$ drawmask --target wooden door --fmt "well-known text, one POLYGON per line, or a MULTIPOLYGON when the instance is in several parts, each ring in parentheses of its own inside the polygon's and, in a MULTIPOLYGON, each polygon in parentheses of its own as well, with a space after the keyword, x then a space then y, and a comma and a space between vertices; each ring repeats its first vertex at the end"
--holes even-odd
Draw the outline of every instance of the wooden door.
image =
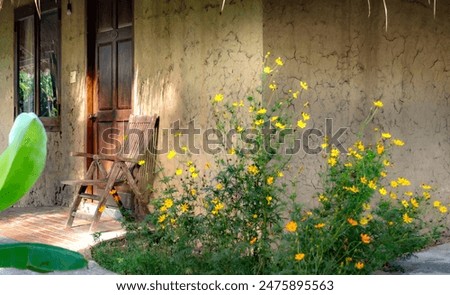
POLYGON ((87 0, 88 31, 88 63, 93 75, 92 88, 91 108, 88 122, 88 147, 93 153, 116 154, 120 153, 120 149, 123 138, 123 132, 132 110, 133 55, 133 0, 87 0))

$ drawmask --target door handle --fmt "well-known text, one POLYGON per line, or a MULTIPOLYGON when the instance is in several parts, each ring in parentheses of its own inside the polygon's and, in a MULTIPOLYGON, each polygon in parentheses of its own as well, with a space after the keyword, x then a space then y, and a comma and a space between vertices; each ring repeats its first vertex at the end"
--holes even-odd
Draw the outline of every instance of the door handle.
POLYGON ((90 115, 89 113, 88 119, 94 121, 97 119, 97 113, 91 113, 90 115))

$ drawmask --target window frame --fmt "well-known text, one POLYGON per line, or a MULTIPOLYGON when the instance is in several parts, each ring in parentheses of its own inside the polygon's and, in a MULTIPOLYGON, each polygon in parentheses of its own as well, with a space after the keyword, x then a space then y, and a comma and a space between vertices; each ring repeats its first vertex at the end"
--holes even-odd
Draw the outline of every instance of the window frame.
MULTIPOLYGON (((18 23, 23 20, 29 17, 33 17, 34 23, 34 33, 34 72, 34 112, 39 115, 40 95, 40 60, 41 56, 40 49, 40 19, 34 3, 33 3, 16 8, 14 11, 14 113, 15 117, 19 115, 19 93, 18 89, 19 85, 19 63, 18 44, 19 40, 18 35, 18 23)), ((42 13, 47 11, 56 9, 58 17, 59 39, 59 43, 57 47, 57 66, 58 70, 56 78, 57 80, 57 91, 58 95, 57 100, 58 116, 54 117, 39 117, 46 130, 50 132, 58 132, 61 128, 60 124, 61 120, 60 105, 61 107, 61 46, 62 41, 61 26, 61 1, 41 0, 41 9, 42 13)))

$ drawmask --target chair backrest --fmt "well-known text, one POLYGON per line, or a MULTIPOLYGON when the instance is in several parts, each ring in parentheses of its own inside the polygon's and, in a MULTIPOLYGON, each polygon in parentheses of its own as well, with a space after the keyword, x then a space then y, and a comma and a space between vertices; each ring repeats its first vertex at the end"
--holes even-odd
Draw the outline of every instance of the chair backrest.
MULTIPOLYGON (((125 133, 123 145, 121 152, 121 156, 128 158, 140 159, 146 161, 138 170, 136 177, 140 191, 145 191, 147 187, 153 180, 156 161, 156 157, 159 123, 159 118, 156 114, 151 116, 145 115, 131 115, 129 119, 128 125, 125 133)), ((135 164, 131 163, 127 163, 127 166, 131 169, 135 164)))

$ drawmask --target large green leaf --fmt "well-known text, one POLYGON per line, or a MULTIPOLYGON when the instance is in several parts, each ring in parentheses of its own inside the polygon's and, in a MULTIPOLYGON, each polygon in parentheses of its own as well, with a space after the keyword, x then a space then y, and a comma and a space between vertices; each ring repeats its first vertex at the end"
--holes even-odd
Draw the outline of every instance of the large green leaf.
POLYGON ((87 262, 81 254, 59 247, 49 245, 34 243, 14 243, 12 244, 8 244, 0 245, 0 267, 23 269, 27 269, 38 272, 64 271, 80 269, 87 266, 87 262))
POLYGON ((9 135, 9 144, 6 150, 0 156, 0 211, 4 210, 19 200, 23 195, 29 191, 41 174, 45 166, 47 150, 47 138, 44 127, 38 117, 32 113, 22 113, 16 119, 9 135))

